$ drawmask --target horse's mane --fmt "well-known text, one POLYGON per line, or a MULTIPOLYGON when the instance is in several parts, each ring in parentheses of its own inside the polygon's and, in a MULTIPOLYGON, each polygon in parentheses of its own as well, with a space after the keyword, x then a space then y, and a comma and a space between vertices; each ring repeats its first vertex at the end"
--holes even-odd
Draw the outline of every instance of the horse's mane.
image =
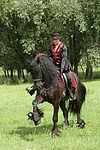
POLYGON ((42 69, 43 75, 43 79, 46 85, 46 86, 51 87, 49 86, 55 83, 55 82, 60 81, 60 77, 58 75, 54 65, 51 59, 45 54, 40 54, 42 55, 37 55, 37 56, 39 59, 40 64, 42 69))

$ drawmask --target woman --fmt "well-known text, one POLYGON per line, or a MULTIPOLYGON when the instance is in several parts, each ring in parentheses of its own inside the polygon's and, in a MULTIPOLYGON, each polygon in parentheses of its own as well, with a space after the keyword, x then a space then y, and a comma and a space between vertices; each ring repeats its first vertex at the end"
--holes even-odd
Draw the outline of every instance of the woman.
POLYGON ((72 87, 72 83, 70 71, 72 70, 72 67, 68 59, 67 58, 67 49, 66 45, 62 42, 61 43, 61 38, 62 38, 59 33, 54 33, 51 35, 52 43, 51 45, 50 45, 48 54, 49 56, 53 61, 53 62, 57 69, 58 70, 62 73, 63 73, 67 76, 68 82, 68 84, 66 80, 66 85, 69 90, 70 97, 68 98, 71 100, 75 100, 76 98, 74 92, 75 94, 75 88, 72 87))

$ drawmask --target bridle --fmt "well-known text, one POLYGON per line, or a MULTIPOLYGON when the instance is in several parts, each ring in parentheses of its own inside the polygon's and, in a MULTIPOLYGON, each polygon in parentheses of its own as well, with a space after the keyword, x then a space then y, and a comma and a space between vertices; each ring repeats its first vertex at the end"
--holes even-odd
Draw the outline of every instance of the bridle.
POLYGON ((36 82, 40 81, 41 83, 41 87, 39 86, 37 86, 37 89, 41 89, 46 92, 47 91, 51 90, 52 88, 53 90, 53 87, 45 88, 42 86, 46 83, 44 82, 42 82, 42 78, 38 79, 33 79, 34 82, 36 82))
POLYGON ((34 82, 42 81, 41 77, 40 79, 33 79, 34 82))
MULTIPOLYGON (((35 79, 33 77, 33 80, 35 83, 37 89, 40 90, 41 89, 45 91, 51 90, 53 87, 47 88, 48 89, 44 88, 43 84, 44 86, 45 82, 44 83, 42 77, 39 78, 35 79), (38 83, 39 82, 41 83, 38 83)), ((45 56, 43 55, 47 56, 46 55, 42 53, 36 56, 36 60, 34 61, 37 61, 37 57, 38 58, 41 56, 45 56)), ((37 65, 40 66, 40 64, 37 65)), ((49 57, 48 56, 48 58, 49 58, 49 57)))
POLYGON ((35 86, 37 89, 38 90, 42 89, 43 87, 43 85, 42 78, 36 78, 38 79, 33 79, 35 86))

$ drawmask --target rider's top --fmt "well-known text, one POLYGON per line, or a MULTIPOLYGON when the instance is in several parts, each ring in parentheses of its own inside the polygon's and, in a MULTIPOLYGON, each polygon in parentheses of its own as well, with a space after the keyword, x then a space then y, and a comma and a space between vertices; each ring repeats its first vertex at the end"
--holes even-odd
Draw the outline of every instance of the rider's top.
POLYGON ((65 44, 61 42, 57 45, 52 44, 49 48, 49 55, 48 53, 49 57, 53 58, 52 59, 54 64, 57 68, 58 69, 62 72, 72 70, 71 64, 70 63, 67 58, 67 48, 65 44))

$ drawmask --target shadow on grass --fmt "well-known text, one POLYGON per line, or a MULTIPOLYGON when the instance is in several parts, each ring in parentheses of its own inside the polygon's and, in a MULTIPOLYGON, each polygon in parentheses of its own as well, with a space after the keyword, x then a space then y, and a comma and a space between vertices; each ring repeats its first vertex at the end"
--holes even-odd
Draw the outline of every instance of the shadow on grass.
MULTIPOLYGON (((49 138, 51 137, 52 138, 51 132, 52 133, 53 124, 47 124, 43 125, 41 124, 38 126, 34 126, 36 125, 30 126, 20 126, 16 128, 13 129, 9 134, 12 136, 17 136, 24 140, 29 141, 34 141, 36 137, 37 138, 49 137, 49 138)), ((67 127, 66 129, 64 122, 62 124, 58 124, 58 130, 60 131, 59 136, 62 134, 62 131, 68 129, 67 127)), ((76 123, 72 120, 68 121, 70 122, 70 124, 69 128, 73 128, 75 127, 76 129, 76 123)))
MULTIPOLYGON (((33 141, 36 137, 40 135, 41 136, 45 135, 43 136, 49 136, 50 137, 51 136, 52 128, 52 124, 48 124, 50 125, 43 125, 35 126, 31 127, 21 126, 12 130, 9 134, 13 136, 18 136, 23 139, 27 141, 33 141)), ((63 125, 58 125, 59 130, 61 130, 62 126, 63 125)))

